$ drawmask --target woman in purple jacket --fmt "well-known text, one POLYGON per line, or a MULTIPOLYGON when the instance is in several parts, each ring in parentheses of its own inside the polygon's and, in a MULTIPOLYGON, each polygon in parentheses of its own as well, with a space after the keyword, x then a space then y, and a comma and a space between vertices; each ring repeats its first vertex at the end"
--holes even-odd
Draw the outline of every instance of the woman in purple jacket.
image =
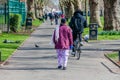
POLYGON ((58 69, 59 69, 63 68, 61 69, 66 70, 68 59, 69 54, 69 50, 72 48, 73 42, 72 31, 70 27, 66 25, 66 20, 65 19, 61 19, 61 24, 62 25, 58 26, 59 27, 55 29, 53 37, 53 41, 55 45, 56 53, 57 51, 58 65, 58 69))

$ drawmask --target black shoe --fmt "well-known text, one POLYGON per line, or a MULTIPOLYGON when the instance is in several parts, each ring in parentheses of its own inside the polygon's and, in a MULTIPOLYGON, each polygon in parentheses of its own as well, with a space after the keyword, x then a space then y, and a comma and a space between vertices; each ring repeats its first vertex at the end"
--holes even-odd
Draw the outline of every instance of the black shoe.
POLYGON ((86 42, 88 42, 88 40, 83 40, 86 42))
POLYGON ((58 69, 61 69, 62 67, 63 66, 58 66, 58 69))
POLYGON ((63 70, 66 70, 66 67, 63 67, 63 70))

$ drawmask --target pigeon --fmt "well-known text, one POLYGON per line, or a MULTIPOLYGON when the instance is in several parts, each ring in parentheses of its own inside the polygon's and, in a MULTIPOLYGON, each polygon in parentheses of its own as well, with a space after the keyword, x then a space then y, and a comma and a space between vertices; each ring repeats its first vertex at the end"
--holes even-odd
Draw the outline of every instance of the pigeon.
POLYGON ((39 47, 36 43, 35 46, 37 49, 39 47))

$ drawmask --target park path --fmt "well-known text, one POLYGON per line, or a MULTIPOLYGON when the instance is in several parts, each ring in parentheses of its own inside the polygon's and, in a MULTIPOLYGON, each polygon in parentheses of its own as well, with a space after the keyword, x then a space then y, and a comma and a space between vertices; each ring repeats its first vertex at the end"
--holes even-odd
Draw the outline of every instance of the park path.
POLYGON ((0 80, 120 80, 120 69, 104 57, 104 53, 108 53, 108 51, 104 51, 98 50, 96 49, 111 48, 119 48, 120 44, 120 42, 119 40, 113 41, 103 41, 99 42, 99 41, 94 42, 84 43, 83 49, 80 60, 76 60, 75 58, 70 56, 69 59, 67 70, 59 70, 55 67, 57 67, 57 62, 56 53, 52 46, 49 45, 50 40, 52 32, 55 27, 55 25, 50 25, 50 22, 48 21, 44 23, 34 31, 31 35, 23 44, 14 54, 8 61, 8 64, 5 65, 0 67, 0 80), (39 48, 36 48, 34 45, 36 42, 39 46, 39 48))

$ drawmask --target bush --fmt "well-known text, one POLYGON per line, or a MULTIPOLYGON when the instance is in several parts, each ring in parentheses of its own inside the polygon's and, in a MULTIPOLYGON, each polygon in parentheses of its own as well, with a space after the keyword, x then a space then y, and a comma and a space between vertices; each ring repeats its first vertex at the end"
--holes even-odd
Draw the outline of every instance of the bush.
POLYGON ((16 32, 20 29, 21 25, 22 18, 20 14, 10 14, 10 30, 14 32, 16 32))
POLYGON ((120 35, 120 31, 103 31, 97 34, 101 35, 120 35))

